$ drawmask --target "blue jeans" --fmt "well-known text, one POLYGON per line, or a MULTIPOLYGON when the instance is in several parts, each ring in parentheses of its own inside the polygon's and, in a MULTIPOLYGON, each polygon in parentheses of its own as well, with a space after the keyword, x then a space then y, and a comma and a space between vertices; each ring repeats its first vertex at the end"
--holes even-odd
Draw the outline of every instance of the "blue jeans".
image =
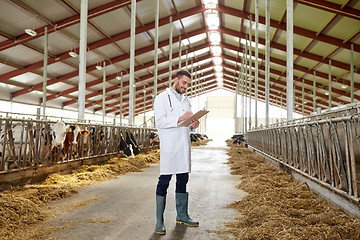
MULTIPOLYGON (((170 181, 172 177, 172 175, 160 175, 156 191, 156 195, 162 196, 166 196, 170 181)), ((176 193, 186 193, 186 186, 188 182, 189 176, 189 174, 187 173, 182 173, 180 174, 176 174, 176 193)))

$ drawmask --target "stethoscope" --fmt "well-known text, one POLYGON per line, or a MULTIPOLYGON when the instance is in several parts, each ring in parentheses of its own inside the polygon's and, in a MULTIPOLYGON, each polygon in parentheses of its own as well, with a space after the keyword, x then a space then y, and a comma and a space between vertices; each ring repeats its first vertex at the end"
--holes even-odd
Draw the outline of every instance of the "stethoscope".
MULTIPOLYGON (((167 93, 169 102, 170 110, 170 111, 174 111, 173 110, 171 99, 169 93, 167 93)), ((190 105, 191 107, 191 105, 188 99, 186 99, 188 98, 184 96, 186 100, 186 102, 187 100, 190 105)))
POLYGON ((169 103, 170 107, 170 111, 174 111, 173 110, 171 99, 169 93, 168 95, 169 103))

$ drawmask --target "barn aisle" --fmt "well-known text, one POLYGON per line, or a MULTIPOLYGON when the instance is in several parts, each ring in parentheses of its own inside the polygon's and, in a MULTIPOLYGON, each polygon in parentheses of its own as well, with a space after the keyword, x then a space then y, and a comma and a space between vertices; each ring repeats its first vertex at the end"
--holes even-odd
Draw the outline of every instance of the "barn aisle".
POLYGON ((224 223, 232 220, 238 215, 235 211, 224 207, 229 204, 244 197, 245 193, 235 188, 239 181, 239 176, 232 176, 228 165, 224 164, 227 158, 224 141, 211 141, 206 146, 194 147, 192 151, 193 161, 193 169, 188 187, 190 197, 189 210, 190 216, 200 222, 200 226, 196 228, 187 228, 182 225, 175 225, 176 216, 174 190, 174 177, 171 183, 168 193, 167 204, 165 214, 165 225, 168 233, 164 236, 154 235, 155 215, 155 188, 160 167, 156 163, 142 172, 123 174, 116 179, 103 182, 80 189, 79 193, 69 198, 58 201, 49 206, 49 211, 58 213, 56 217, 43 224, 56 230, 50 235, 50 239, 125 239, 218 239, 217 235, 207 231, 225 227, 224 223))

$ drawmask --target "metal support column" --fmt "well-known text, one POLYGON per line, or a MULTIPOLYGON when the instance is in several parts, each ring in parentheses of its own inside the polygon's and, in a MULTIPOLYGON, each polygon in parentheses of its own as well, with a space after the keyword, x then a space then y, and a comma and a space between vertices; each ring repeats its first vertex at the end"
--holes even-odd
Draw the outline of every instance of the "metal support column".
POLYGON ((122 105, 123 101, 123 82, 122 75, 123 77, 123 72, 121 72, 120 79, 120 125, 122 125, 123 108, 123 103, 122 105))
POLYGON ((252 90, 252 15, 249 16, 250 21, 249 36, 249 129, 251 129, 251 125, 252 121, 251 120, 251 108, 252 90))
POLYGON ((286 24, 287 28, 286 33, 286 38, 287 60, 287 86, 286 84, 287 92, 287 120, 290 121, 293 119, 293 114, 294 110, 293 105, 294 100, 293 97, 293 0, 287 0, 287 20, 286 24))
POLYGON ((172 73, 172 50, 173 50, 172 46, 173 30, 172 16, 170 16, 169 25, 170 23, 169 34, 169 84, 168 82, 169 87, 171 87, 172 73))
POLYGON ((328 94, 329 94, 328 96, 329 102, 328 106, 330 110, 332 107, 332 83, 331 68, 331 60, 329 60, 329 72, 328 76, 329 80, 328 78, 329 82, 329 89, 328 94))
POLYGON ((313 71, 313 110, 315 114, 316 112, 316 71, 313 71))
POLYGON ((259 127, 258 126, 257 104, 258 102, 258 31, 259 15, 259 11, 258 0, 255 0, 255 128, 259 127))
POLYGON ((105 117, 106 113, 105 108, 105 101, 106 85, 106 63, 104 60, 103 65, 103 81, 102 88, 103 86, 102 91, 102 121, 104 125, 105 123, 105 117))
POLYGON ((158 64, 158 44, 159 26, 159 0, 156 0, 155 17, 155 37, 154 42, 155 40, 154 46, 154 50, 155 54, 154 59, 154 83, 153 96, 154 94, 153 101, 157 95, 157 88, 158 64))
POLYGON ((131 24, 130 45, 130 68, 129 89, 129 125, 133 125, 134 123, 134 108, 135 104, 134 100, 135 94, 134 88, 135 80, 134 68, 135 64, 135 38, 136 18, 136 1, 134 0, 132 1, 131 2, 131 24))
POLYGON ((144 128, 146 125, 146 114, 145 116, 146 112, 146 87, 144 83, 144 91, 143 89, 144 99, 143 107, 144 109, 143 108, 144 113, 143 111, 144 116, 142 117, 144 117, 143 120, 143 124, 144 128))
POLYGON ((304 103, 305 105, 304 100, 304 77, 302 80, 302 114, 304 117, 304 103))
POLYGON ((182 52, 181 54, 182 50, 182 45, 181 36, 179 36, 179 59, 178 68, 181 69, 181 65, 182 61, 181 58, 182 52))
POLYGON ((193 107, 193 61, 191 61, 191 84, 190 88, 191 98, 191 104, 193 107))
POLYGON ((188 50, 186 50, 186 56, 185 65, 187 72, 188 70, 188 50))
POLYGON ((241 74, 241 107, 241 132, 245 134, 244 112, 245 114, 245 105, 244 101, 245 97, 244 78, 244 53, 242 58, 241 65, 241 69, 239 75, 241 74))
POLYGON ((81 0, 80 21, 80 34, 79 57, 79 73, 78 96, 78 121, 83 121, 86 119, 84 118, 85 112, 85 97, 86 75, 86 62, 87 40, 87 27, 88 5, 88 0, 81 0))
POLYGON ((248 72, 247 57, 247 53, 248 49, 247 48, 248 37, 246 34, 246 39, 245 50, 243 54, 244 58, 244 68, 245 66, 244 76, 245 98, 245 104, 244 102, 245 108, 245 127, 244 129, 246 134, 247 130, 248 120, 247 118, 248 114, 247 97, 247 92, 248 76, 248 72))
POLYGON ((47 77, 48 53, 48 36, 47 27, 45 27, 44 30, 44 52, 43 71, 43 95, 42 99, 43 113, 43 118, 46 119, 46 101, 47 95, 46 97, 47 91, 46 89, 47 85, 47 77))
POLYGON ((265 126, 268 127, 269 125, 269 92, 270 72, 269 74, 270 66, 270 0, 266 0, 266 37, 265 56, 265 106, 265 126))
POLYGON ((354 101, 354 45, 352 44, 351 43, 350 60, 350 78, 351 84, 350 88, 351 94, 351 103, 355 102, 354 101))

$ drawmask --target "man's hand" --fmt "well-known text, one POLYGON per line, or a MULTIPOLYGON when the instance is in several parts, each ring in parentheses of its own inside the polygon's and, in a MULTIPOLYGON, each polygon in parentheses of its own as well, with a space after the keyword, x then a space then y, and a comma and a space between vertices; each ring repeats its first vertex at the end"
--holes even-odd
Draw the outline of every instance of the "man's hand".
POLYGON ((179 123, 191 117, 193 114, 191 111, 188 111, 184 113, 184 116, 183 114, 180 118, 179 116, 178 123, 179 123))
POLYGON ((194 119, 192 122, 191 127, 192 129, 196 129, 199 125, 200 124, 198 119, 194 119))

